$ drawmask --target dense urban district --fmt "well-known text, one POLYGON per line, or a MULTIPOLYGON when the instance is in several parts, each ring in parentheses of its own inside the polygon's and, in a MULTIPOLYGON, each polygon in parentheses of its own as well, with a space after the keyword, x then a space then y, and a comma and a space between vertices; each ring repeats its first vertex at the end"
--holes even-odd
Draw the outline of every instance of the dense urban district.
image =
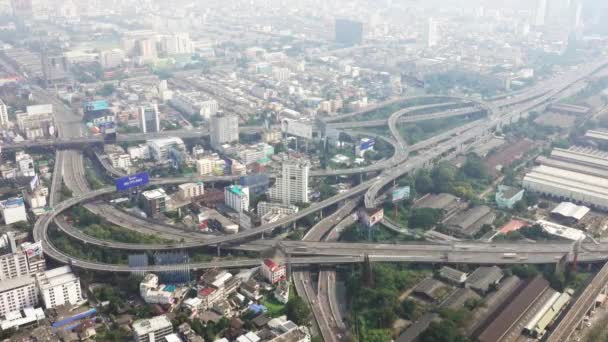
POLYGON ((271 342, 455 342, 608 341, 608 22, 608 2, 602 0, 460 1, 276 0, 191 1, 119 0, 1 0, 0 9, 0 339, 7 341, 271 342))

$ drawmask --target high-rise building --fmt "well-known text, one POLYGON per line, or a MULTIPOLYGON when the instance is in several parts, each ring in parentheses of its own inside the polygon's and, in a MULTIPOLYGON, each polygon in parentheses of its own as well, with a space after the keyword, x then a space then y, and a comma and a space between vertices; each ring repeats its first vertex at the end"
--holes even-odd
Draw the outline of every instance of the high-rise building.
POLYGON ((310 167, 310 163, 308 160, 301 158, 295 158, 283 161, 282 166, 281 175, 276 180, 275 184, 269 191, 269 196, 271 200, 280 202, 287 205, 299 203, 309 203, 308 190, 308 180, 310 167))
POLYGON ((171 321, 164 315, 160 315, 162 316, 157 316, 150 319, 145 319, 136 321, 133 323, 133 327, 135 342, 150 342, 165 341, 164 337, 173 333, 173 327, 171 321))
POLYGON ((161 41, 162 48, 167 55, 193 54, 194 48, 191 40, 188 33, 180 33, 172 35, 163 37, 161 41))
POLYGON ((210 141, 212 146, 217 148, 223 144, 228 143, 238 142, 239 138, 239 126, 238 117, 234 115, 227 115, 219 114, 210 118, 210 141))
POLYGON ((151 62, 155 61, 158 56, 156 45, 156 40, 153 38, 147 38, 149 39, 144 39, 137 41, 138 55, 142 63, 151 62))
POLYGON ((363 40, 363 23, 361 22, 345 19, 335 19, 335 39, 336 43, 345 45, 349 46, 361 44, 363 40))
POLYGON ((547 14, 547 0, 538 0, 537 5, 537 7, 534 16, 534 25, 537 26, 544 26, 547 14))
POLYGON ((35 279, 29 275, 28 275, 6 280, 0 282, 0 317, 10 312, 18 311, 24 308, 38 306, 38 295, 37 295, 35 279))
POLYGON ((582 25, 582 20, 581 22, 583 5, 581 0, 571 0, 570 3, 570 7, 569 11, 570 15, 570 22, 571 28, 575 28, 573 29, 580 28, 582 25))
POLYGON ((0 128, 6 128, 8 127, 10 123, 9 121, 7 107, 5 103, 0 99, 0 128))
POLYGON ((4 281, 29 275, 30 271, 29 269, 26 255, 22 253, 9 253, 4 255, 0 256, 0 281, 4 281))
POLYGON ((100 52, 99 57, 100 61, 100 65, 105 69, 110 69, 115 68, 121 66, 125 57, 124 51, 120 49, 110 49, 112 50, 107 50, 100 52))
POLYGON ((426 31, 425 33, 426 45, 429 48, 436 46, 438 42, 438 38, 437 23, 433 18, 429 18, 427 22, 426 31))
POLYGON ((26 18, 32 18, 33 16, 33 0, 11 0, 11 4, 13 15, 17 17, 26 18))
POLYGON ((239 185, 232 185, 224 188, 224 192, 225 204, 239 213, 249 210, 249 190, 247 187, 243 187, 239 185))
POLYGON ((152 105, 140 107, 139 112, 140 126, 143 133, 155 133, 160 131, 160 121, 158 108, 157 104, 152 104, 152 105))
POLYGON ((36 277, 41 296, 44 302, 45 308, 49 309, 64 305, 74 305, 83 300, 79 278, 72 273, 70 266, 61 267, 46 271, 40 274, 36 277))

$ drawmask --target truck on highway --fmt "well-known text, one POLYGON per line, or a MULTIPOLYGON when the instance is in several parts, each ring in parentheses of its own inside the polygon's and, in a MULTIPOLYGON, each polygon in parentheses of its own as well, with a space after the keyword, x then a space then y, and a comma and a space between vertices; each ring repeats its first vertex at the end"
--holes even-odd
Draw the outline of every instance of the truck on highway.
POLYGON ((512 259, 517 258, 517 253, 503 253, 503 258, 506 259, 512 259))

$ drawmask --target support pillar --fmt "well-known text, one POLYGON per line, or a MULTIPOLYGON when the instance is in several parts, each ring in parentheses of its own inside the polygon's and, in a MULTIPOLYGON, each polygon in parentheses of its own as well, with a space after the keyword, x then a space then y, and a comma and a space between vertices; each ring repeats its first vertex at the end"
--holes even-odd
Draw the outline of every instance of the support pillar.
POLYGON ((221 257, 221 246, 219 243, 217 246, 217 257, 221 257))

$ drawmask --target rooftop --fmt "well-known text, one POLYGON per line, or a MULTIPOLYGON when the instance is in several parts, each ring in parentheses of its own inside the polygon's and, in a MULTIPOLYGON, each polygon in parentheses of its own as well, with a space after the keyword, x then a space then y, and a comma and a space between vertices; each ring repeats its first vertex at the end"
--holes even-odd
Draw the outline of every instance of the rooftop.
POLYGON ((168 317, 164 315, 160 315, 162 316, 157 316, 150 319, 146 319, 135 321, 133 324, 133 330, 140 335, 148 334, 150 332, 162 329, 168 327, 172 327, 172 324, 168 317))
POLYGON ((34 283, 34 278, 30 276, 23 276, 21 277, 4 280, 0 282, 0 293, 17 288, 29 285, 34 283))
POLYGON ((157 199, 164 198, 167 196, 165 190, 161 188, 157 188, 159 189, 155 189, 142 192, 142 194, 145 198, 149 200, 153 199, 157 199))
POLYGON ((569 202, 562 202, 556 207, 551 211, 551 214, 556 214, 568 218, 572 218, 578 221, 584 217, 590 210, 587 206, 579 206, 573 203, 569 202))
POLYGON ((45 272, 40 276, 39 281, 41 288, 51 288, 63 284, 74 281, 78 279, 72 272, 70 266, 63 266, 45 272))
POLYGON ((495 266, 489 267, 480 267, 470 274, 466 281, 466 282, 471 288, 481 290, 485 292, 488 290, 491 284, 499 282, 503 276, 503 272, 499 267, 495 266))
POLYGON ((540 220, 536 222, 541 225, 546 232, 552 235, 562 238, 574 241, 584 240, 586 236, 584 232, 580 230, 573 228, 561 225, 551 222, 543 220, 540 220))

